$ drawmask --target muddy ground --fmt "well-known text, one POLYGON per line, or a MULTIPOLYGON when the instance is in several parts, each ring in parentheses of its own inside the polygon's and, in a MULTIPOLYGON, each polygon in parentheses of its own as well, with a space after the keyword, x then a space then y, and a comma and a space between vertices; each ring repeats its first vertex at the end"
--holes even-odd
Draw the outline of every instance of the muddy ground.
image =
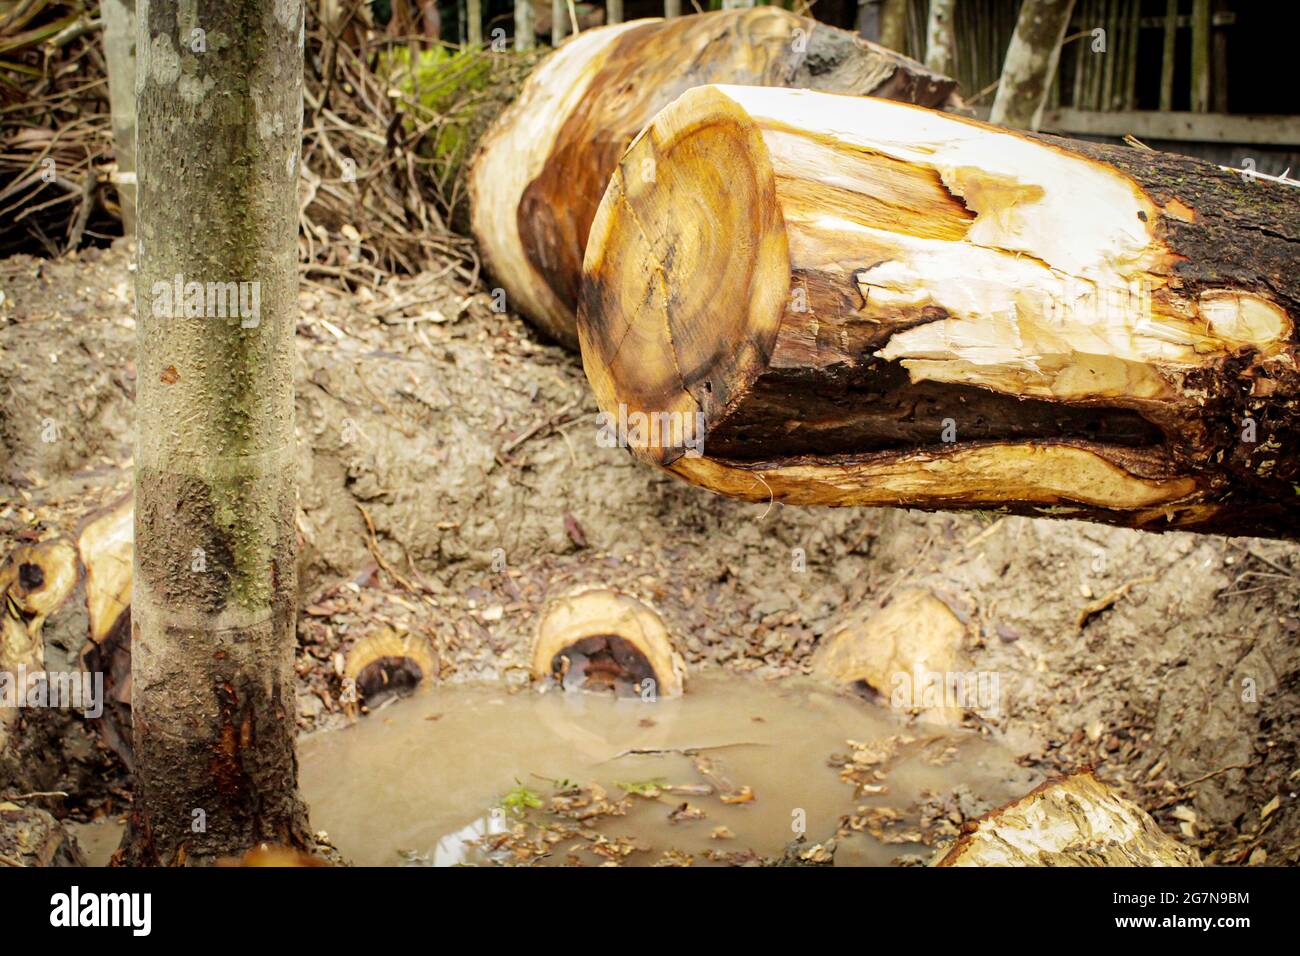
MULTIPOLYGON (((339 696, 342 657, 360 636, 382 626, 428 635, 438 654, 439 681, 527 680, 529 641, 546 598, 583 582, 615 586, 651 600, 663 614, 689 667, 776 677, 806 671, 816 643, 856 607, 885 604, 905 587, 930 587, 967 623, 965 657, 971 667, 1000 674, 1001 707, 994 717, 967 716, 970 725, 1013 741, 1023 765, 1045 771, 1090 765, 1212 864, 1293 864, 1300 861, 1298 714, 1300 710, 1300 548, 1266 540, 1145 534, 1069 521, 883 510, 815 510, 732 502, 662 475, 596 442, 595 408, 577 358, 544 342, 514 315, 493 313, 489 295, 428 279, 396 282, 385 295, 347 295, 309 284, 301 295, 297 410, 301 553, 299 722, 305 731, 347 722, 339 696)), ((0 262, 0 555, 21 535, 71 531, 83 515, 129 489, 134 381, 133 275, 122 243, 58 261, 17 257, 0 262)))

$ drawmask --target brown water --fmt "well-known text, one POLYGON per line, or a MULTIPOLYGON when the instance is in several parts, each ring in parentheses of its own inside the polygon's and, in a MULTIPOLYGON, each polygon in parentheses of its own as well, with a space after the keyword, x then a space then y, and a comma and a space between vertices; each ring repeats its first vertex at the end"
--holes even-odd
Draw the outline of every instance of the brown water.
MULTIPOLYGON (((800 680, 771 682, 720 675, 693 679, 684 698, 651 702, 588 694, 510 690, 498 685, 453 685, 431 688, 374 713, 345 730, 320 733, 301 741, 301 780, 314 828, 326 830, 344 855, 359 865, 444 865, 499 861, 599 864, 605 858, 590 851, 595 836, 632 838, 641 849, 619 858, 627 865, 650 865, 675 850, 702 866, 707 850, 779 855, 802 818, 810 843, 830 838, 841 818, 862 808, 892 808, 902 815, 885 833, 893 841, 914 831, 923 790, 945 792, 964 783, 976 798, 992 805, 1020 796, 1038 781, 1011 761, 1012 752, 985 736, 901 723, 877 705, 800 680), (656 797, 630 796, 626 815, 596 817, 583 826, 547 811, 562 781, 600 785, 613 805, 627 796, 619 783, 658 785, 656 797), (827 758, 851 752, 848 739, 871 746, 902 734, 894 759, 873 767, 866 781, 887 791, 860 797, 827 758), (510 855, 514 843, 494 849, 464 841, 513 831, 531 841, 549 831, 538 826, 554 828, 548 856, 510 855), (632 749, 694 750, 713 764, 711 781, 689 753, 627 754, 632 749), (719 794, 749 787, 754 800, 725 804, 719 794), (543 801, 541 809, 521 806, 520 784, 543 801), (718 840, 711 835, 721 825, 735 837, 718 840), (669 817, 684 802, 690 804, 683 820, 669 817), (664 785, 686 787, 682 793, 661 792, 664 785)), ((887 842, 857 831, 839 841, 836 865, 884 865, 903 854, 932 855, 933 849, 914 842, 887 842)))

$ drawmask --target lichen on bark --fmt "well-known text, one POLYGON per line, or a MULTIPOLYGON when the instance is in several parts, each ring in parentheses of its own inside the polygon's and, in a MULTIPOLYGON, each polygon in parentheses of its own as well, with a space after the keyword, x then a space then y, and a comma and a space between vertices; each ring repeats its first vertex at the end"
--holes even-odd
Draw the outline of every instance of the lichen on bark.
POLYGON ((293 333, 297 318, 296 185, 301 132, 303 15, 302 1, 144 2, 138 6, 139 204, 136 519, 132 671, 137 789, 125 856, 133 862, 204 862, 265 840, 302 845, 307 841, 305 811, 297 794, 292 669, 294 608, 293 333))

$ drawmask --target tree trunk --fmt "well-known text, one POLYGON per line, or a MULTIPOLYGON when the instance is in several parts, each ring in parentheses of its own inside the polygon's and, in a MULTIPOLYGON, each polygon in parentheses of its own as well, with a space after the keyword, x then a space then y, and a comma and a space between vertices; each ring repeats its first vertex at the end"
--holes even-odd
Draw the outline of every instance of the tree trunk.
POLYGON ((295 591, 293 334, 297 316, 297 167, 301 140, 304 10, 301 2, 153 0, 140 14, 139 155, 138 391, 132 627, 132 705, 136 785, 123 859, 138 864, 202 863, 265 842, 306 847, 310 838, 296 780, 294 680, 295 591))
POLYGON ((1300 190, 1252 180, 1192 158, 1024 134, 890 102, 775 89, 710 87, 690 91, 658 115, 618 164, 589 236, 579 320, 584 365, 606 419, 635 453, 695 483, 738 498, 799 504, 974 508, 1093 519, 1132 527, 1300 537, 1300 391, 1295 320, 1300 313, 1300 190))
POLYGON ((981 817, 975 829, 963 835, 937 865, 943 867, 993 867, 1008 866, 1055 867, 1144 866, 1201 867, 1197 852, 1164 833, 1147 813, 1086 772, 1046 783, 1022 798, 981 817))
POLYGON ((483 43, 482 28, 482 0, 466 0, 467 40, 468 45, 475 48, 481 47, 483 43))
POLYGON ((1024 0, 1013 36, 1005 58, 1003 69, 989 121, 997 124, 1035 130, 1039 127, 1050 84, 1055 75, 1062 41, 1074 4, 1074 0, 1024 0))
POLYGON ((117 173, 114 180, 121 205, 124 234, 134 236, 136 213, 135 152, 136 147, 135 52, 136 27, 135 20, 135 0, 104 0, 101 6, 104 26, 104 46, 108 78, 111 117, 117 173))
POLYGON ((514 13, 514 47, 516 51, 524 51, 532 49, 536 44, 534 16, 531 0, 515 0, 514 13))
POLYGON ((946 101, 955 84, 915 63, 851 35, 773 7, 712 13, 665 20, 641 21, 584 32, 547 59, 529 78, 515 104, 507 109, 483 138, 470 170, 472 228, 493 279, 505 289, 509 304, 562 344, 577 348, 575 313, 586 236, 610 175, 630 140, 659 110, 690 87, 713 81, 761 85, 813 87, 827 91, 868 94, 937 106, 946 101))
POLYGON ((930 0, 930 6, 927 30, 927 43, 925 61, 927 68, 940 74, 949 75, 954 74, 954 54, 955 40, 953 20, 956 0, 930 0))
POLYGON ((908 0, 884 0, 880 5, 879 21, 880 44, 901 54, 906 49, 907 15, 908 0))
POLYGON ((552 0, 551 11, 551 45, 557 48, 568 34, 568 12, 565 0, 552 0))

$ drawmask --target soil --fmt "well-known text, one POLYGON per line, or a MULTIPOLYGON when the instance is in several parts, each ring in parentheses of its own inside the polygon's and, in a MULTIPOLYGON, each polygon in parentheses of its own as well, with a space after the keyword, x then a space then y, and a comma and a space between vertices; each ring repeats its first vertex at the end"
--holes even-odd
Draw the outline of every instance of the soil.
MULTIPOLYGON (((428 636, 438 655, 437 682, 526 681, 536 618, 548 598, 583 583, 617 587, 657 607, 692 673, 743 673, 774 679, 807 671, 816 642, 856 607, 882 606, 903 589, 926 586, 948 603, 968 629, 963 653, 971 668, 1000 675, 1001 701, 996 713, 966 716, 967 726, 1020 743, 1020 764, 1044 772, 1091 766, 1212 864, 1300 862, 1298 712, 1300 708, 1300 546, 1257 539, 1133 532, 1071 521, 882 510, 804 509, 733 502, 681 483, 596 442, 596 410, 577 357, 543 341, 515 315, 494 312, 489 289, 467 290, 428 276, 390 282, 381 295, 305 285, 301 294, 297 411, 301 546, 298 721, 304 731, 341 726, 353 719, 341 698, 344 656, 357 639, 381 626, 428 636)), ((72 532, 83 515, 130 487, 134 378, 133 277, 126 245, 53 260, 16 256, 0 264, 0 559, 22 535, 72 532)))

